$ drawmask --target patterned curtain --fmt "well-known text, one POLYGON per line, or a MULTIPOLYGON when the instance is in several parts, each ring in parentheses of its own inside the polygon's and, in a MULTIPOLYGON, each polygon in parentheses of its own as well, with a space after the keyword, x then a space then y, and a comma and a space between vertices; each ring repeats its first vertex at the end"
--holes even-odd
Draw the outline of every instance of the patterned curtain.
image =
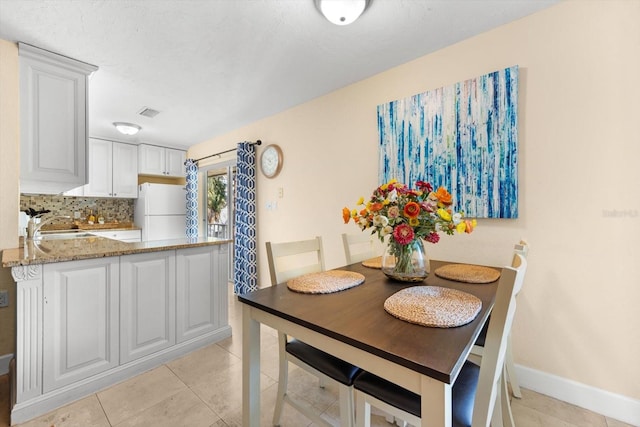
POLYGON ((198 177, 198 169, 197 162, 192 159, 188 159, 185 161, 186 175, 186 237, 190 239, 194 239, 198 237, 198 177))
POLYGON ((256 237, 256 150, 254 144, 247 142, 241 142, 237 147, 236 184, 234 246, 234 294, 243 294, 257 289, 257 270, 256 237))

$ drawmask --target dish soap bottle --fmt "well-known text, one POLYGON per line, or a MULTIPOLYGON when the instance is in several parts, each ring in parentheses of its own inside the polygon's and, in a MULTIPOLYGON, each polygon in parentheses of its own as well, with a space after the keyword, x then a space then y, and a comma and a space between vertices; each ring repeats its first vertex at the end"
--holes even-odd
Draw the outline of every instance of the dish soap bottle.
POLYGON ((105 222, 104 217, 102 213, 103 212, 99 212, 97 219, 97 220, 99 224, 104 224, 105 222))
POLYGON ((90 213, 87 219, 88 224, 94 224, 96 220, 96 217, 94 215, 92 210, 90 210, 90 213))

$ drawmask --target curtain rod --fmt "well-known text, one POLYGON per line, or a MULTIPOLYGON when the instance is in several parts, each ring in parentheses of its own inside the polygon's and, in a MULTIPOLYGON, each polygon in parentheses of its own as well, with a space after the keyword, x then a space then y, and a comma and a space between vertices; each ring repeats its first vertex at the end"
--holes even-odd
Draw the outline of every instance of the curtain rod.
MULTIPOLYGON (((226 150, 218 153, 213 154, 194 160, 195 163, 205 159, 223 154, 237 150, 237 148, 233 148, 233 149, 226 150)), ((262 141, 260 140, 255 141, 257 142, 251 142, 248 144, 253 145, 261 145, 262 141)))

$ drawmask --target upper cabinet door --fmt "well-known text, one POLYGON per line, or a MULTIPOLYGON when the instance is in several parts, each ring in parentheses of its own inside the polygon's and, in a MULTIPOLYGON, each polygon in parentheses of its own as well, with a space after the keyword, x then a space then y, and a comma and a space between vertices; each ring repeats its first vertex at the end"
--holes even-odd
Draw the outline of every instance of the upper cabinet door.
POLYGON ((114 142, 112 151, 113 153, 113 179, 112 196, 120 198, 137 198, 138 194, 138 147, 134 145, 122 143, 114 142))
POLYGON ((166 171, 168 176, 181 177, 186 175, 185 165, 184 165, 186 158, 186 152, 181 150, 172 149, 166 148, 166 171))
POLYGON ((55 54, 32 46, 19 43, 20 68, 21 163, 20 192, 27 193, 55 194, 86 184, 85 160, 87 139, 87 77, 98 67, 55 54))
POLYGON ((137 183, 138 157, 137 146, 129 144, 91 138, 89 142, 89 163, 88 168, 89 182, 85 187, 83 196, 102 197, 137 198, 137 183))
POLYGON ((112 192, 113 167, 112 154, 112 142, 104 140, 96 139, 89 139, 89 181, 85 191, 85 195, 97 197, 112 197, 112 192))
POLYGON ((139 144, 139 174, 148 175, 158 175, 168 177, 184 177, 186 174, 184 164, 186 157, 186 151, 145 144, 139 144))
POLYGON ((144 144, 140 144, 138 147, 139 151, 139 166, 138 171, 140 174, 153 175, 165 175, 165 148, 162 147, 144 144))

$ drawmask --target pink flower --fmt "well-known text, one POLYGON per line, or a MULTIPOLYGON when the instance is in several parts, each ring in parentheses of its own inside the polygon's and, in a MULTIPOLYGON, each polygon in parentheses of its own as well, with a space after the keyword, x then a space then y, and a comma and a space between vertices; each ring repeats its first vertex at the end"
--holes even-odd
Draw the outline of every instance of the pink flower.
POLYGON ((421 208, 427 212, 431 213, 434 212, 435 212, 437 204, 430 201, 424 201, 420 203, 421 208))
POLYGON ((391 218, 397 218, 399 215, 399 210, 398 206, 392 206, 388 208, 388 217, 391 218))
POLYGON ((438 243, 439 239, 440 239, 439 234, 435 232, 430 232, 424 239, 427 241, 431 243, 438 243))
POLYGON ((401 224, 396 226, 393 232, 393 236, 396 242, 402 245, 407 245, 413 240, 415 236, 413 228, 406 224, 401 224))
POLYGON ((431 184, 427 182, 421 181, 417 181, 416 184, 417 187, 422 191, 429 193, 433 191, 433 188, 431 184))

